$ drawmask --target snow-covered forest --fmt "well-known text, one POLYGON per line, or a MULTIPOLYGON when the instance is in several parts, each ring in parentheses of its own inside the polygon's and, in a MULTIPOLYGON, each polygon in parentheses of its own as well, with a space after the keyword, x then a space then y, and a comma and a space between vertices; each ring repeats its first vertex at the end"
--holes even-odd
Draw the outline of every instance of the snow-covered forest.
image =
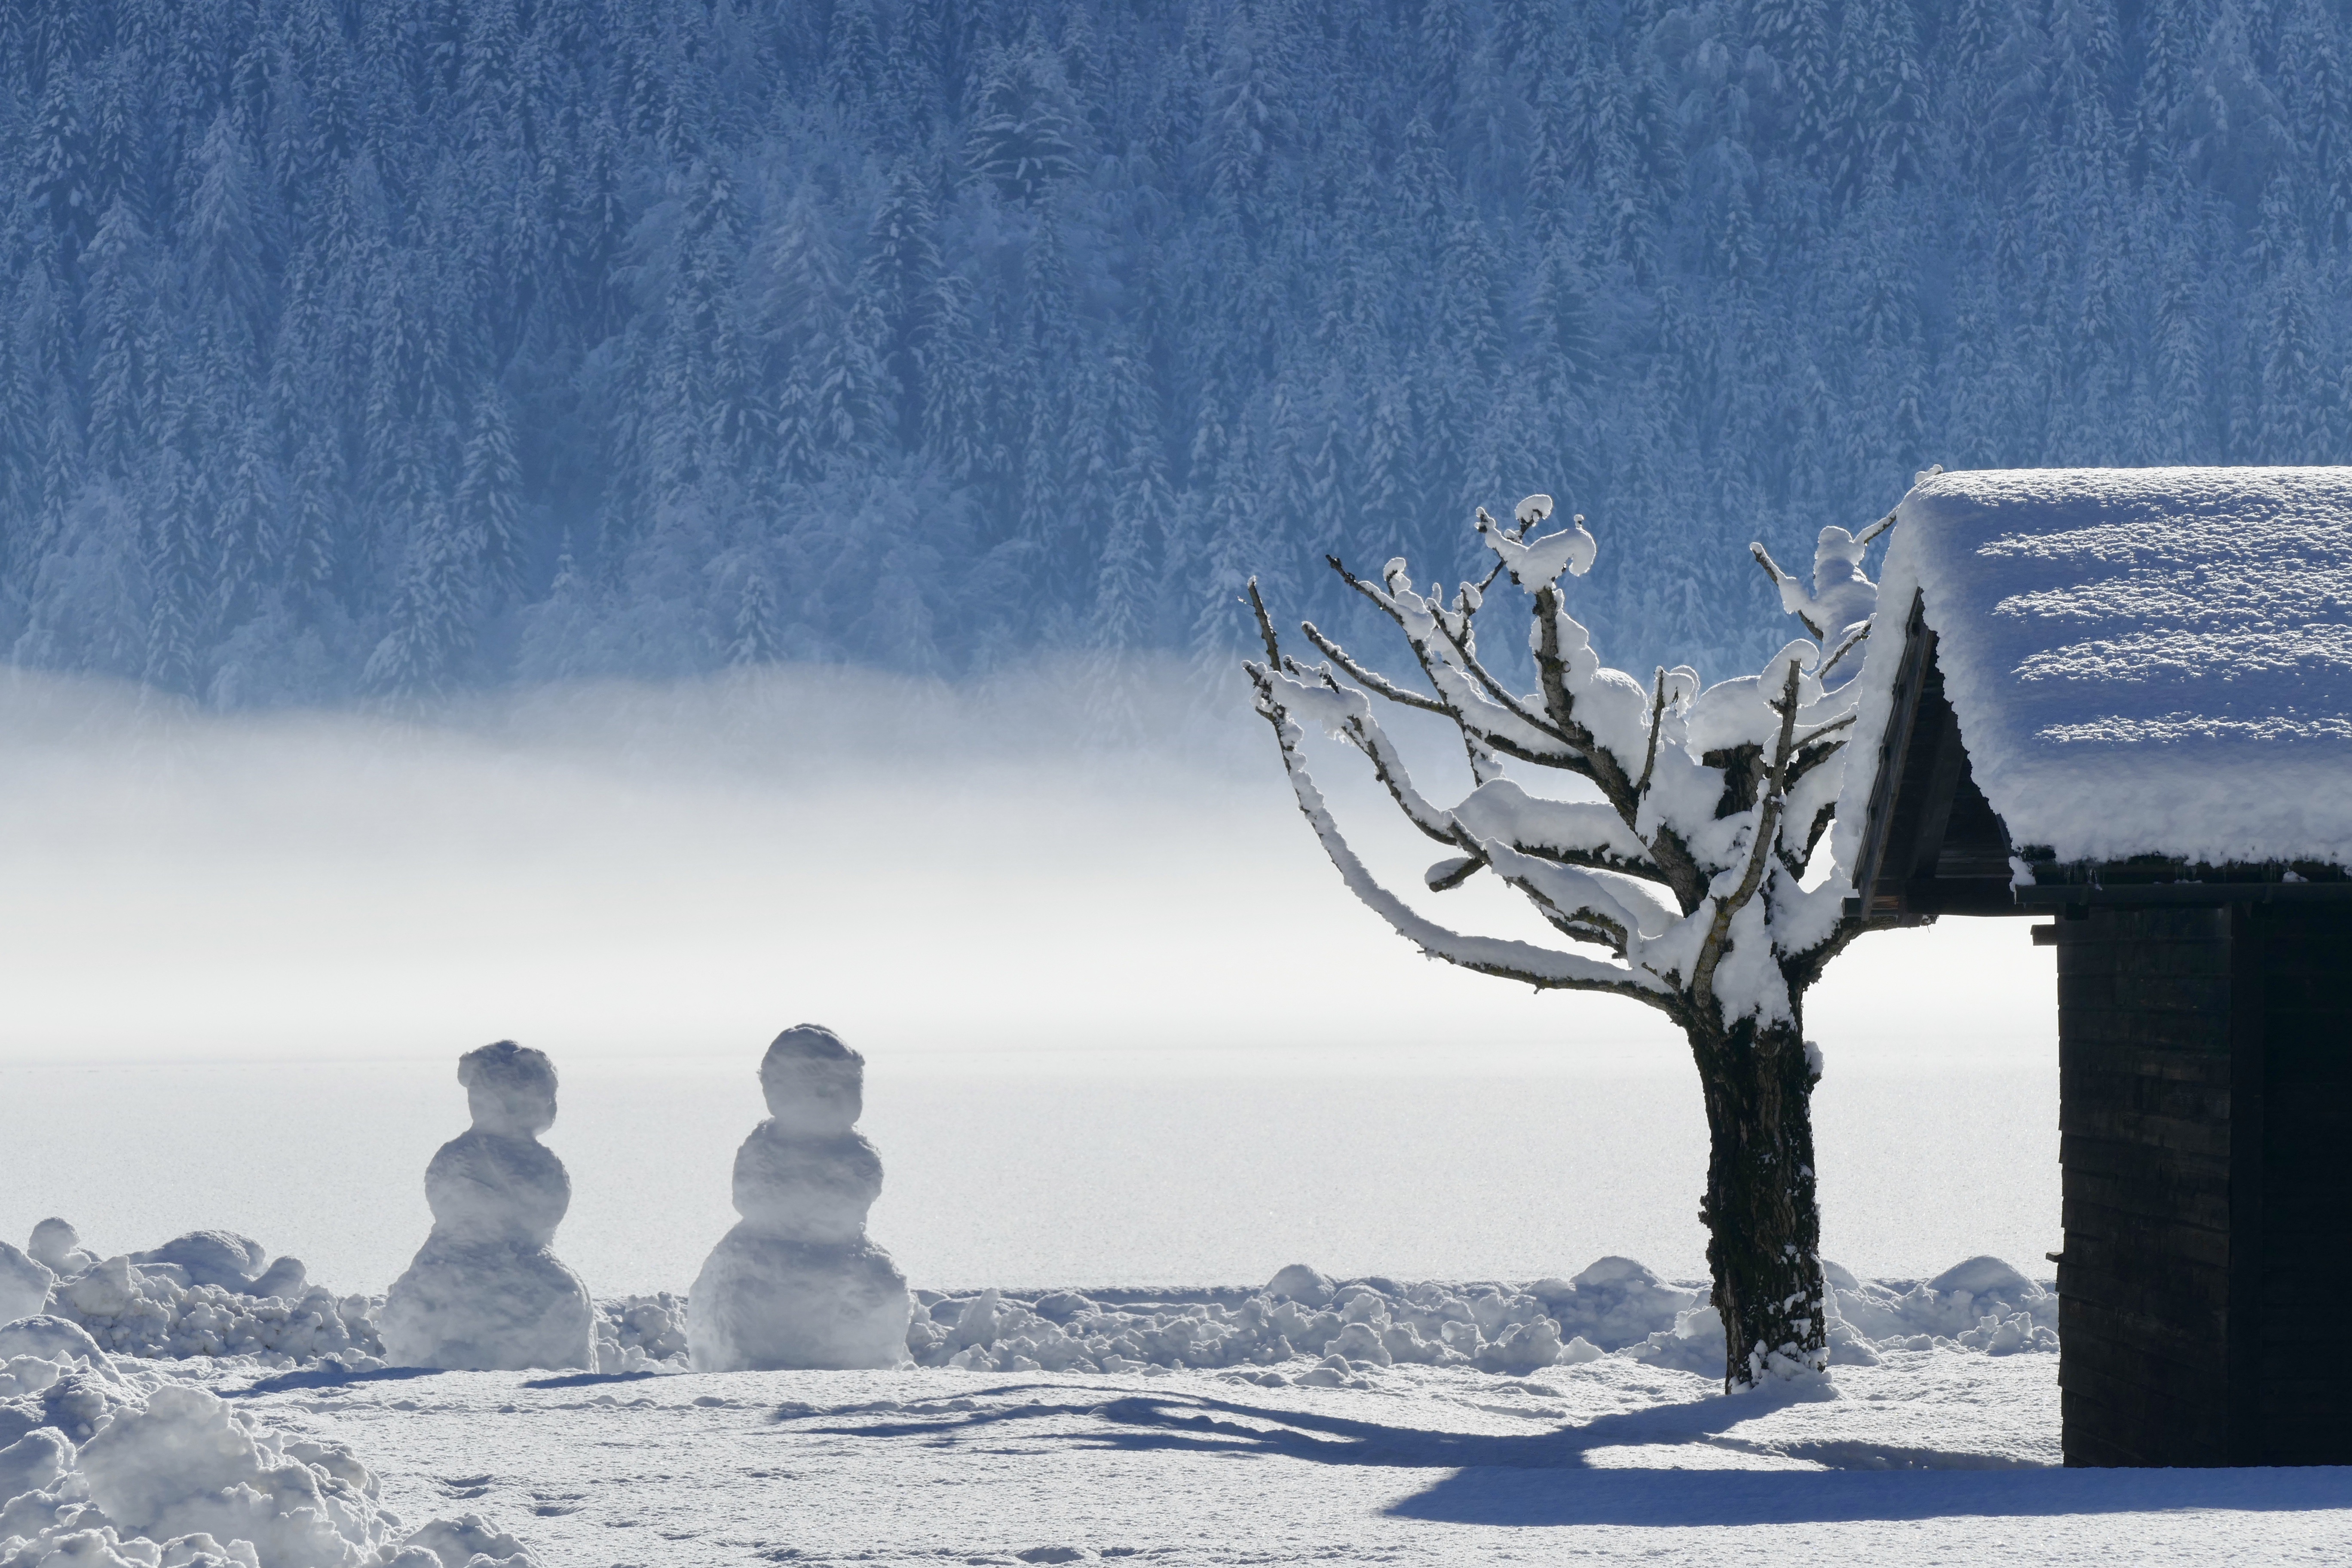
POLYGON ((1049 649, 1170 650, 1222 660, 1249 632, 1234 591, 1255 569, 1285 603, 1328 613, 1341 591, 1316 557, 1465 563, 1468 509, 1550 489, 1609 544, 1581 595, 1618 658, 1761 658, 1779 616, 1741 546, 1754 536, 1798 558, 1823 522, 1866 522, 1924 466, 2329 461, 2344 452, 2352 198, 2352 19, 2332 0, 14 0, 0 8, 0 642, 18 664, 134 677, 227 706, 807 658, 959 672, 1049 649))

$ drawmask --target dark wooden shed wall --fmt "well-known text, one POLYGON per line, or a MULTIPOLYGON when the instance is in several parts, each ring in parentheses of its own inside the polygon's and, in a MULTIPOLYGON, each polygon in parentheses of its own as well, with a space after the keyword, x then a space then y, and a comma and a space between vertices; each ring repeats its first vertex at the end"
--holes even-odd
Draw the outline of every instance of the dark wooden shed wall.
POLYGON ((2352 1366, 2331 1343, 2326 1304, 2352 1285, 2352 1005, 2343 968, 2352 950, 2352 908, 2239 903, 2208 908, 2090 907, 2058 923, 2064 1249, 2059 1274, 2065 1459, 2074 1465, 2352 1463, 2352 1366))

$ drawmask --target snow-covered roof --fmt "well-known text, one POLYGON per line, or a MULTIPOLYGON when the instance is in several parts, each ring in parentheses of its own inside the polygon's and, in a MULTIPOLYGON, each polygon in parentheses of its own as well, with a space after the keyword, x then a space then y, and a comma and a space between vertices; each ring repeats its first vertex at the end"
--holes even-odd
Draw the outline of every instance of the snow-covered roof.
POLYGON ((2205 863, 2315 860, 2352 866, 2352 468, 1995 470, 1946 473, 1924 479, 1900 503, 1863 672, 1855 746, 1837 817, 1841 864, 1854 864, 1904 650, 1906 618, 1917 594, 1974 779, 2018 846, 2047 845, 2064 861, 2159 854, 2205 863))

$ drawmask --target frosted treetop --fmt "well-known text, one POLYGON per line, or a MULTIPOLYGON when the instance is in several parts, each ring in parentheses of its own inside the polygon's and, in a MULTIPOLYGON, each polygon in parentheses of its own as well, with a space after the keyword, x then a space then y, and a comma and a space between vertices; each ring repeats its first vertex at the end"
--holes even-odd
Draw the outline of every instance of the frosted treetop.
MULTIPOLYGON (((2210 862, 2311 859, 2352 864, 2352 468, 1973 470, 1927 477, 1902 500, 1880 587, 1884 616, 1860 678, 1859 732, 1874 739, 1885 731, 1913 595, 1919 595, 1975 780, 2019 846, 2049 845, 2062 860, 2110 859, 2150 852, 2210 862)), ((1858 842, 1874 779, 1874 743, 1846 776, 1837 823, 1842 864, 1858 842)))

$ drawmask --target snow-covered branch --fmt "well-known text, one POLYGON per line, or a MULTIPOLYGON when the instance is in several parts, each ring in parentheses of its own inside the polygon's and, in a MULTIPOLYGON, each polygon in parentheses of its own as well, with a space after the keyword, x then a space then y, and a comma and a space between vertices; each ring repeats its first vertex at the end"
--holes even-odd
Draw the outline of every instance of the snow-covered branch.
MULTIPOLYGON (((1295 784, 1311 789, 1296 745, 1300 724, 1318 725, 1362 752, 1381 784, 1418 832, 1454 851, 1426 869, 1423 884, 1443 892, 1490 869, 1567 938, 1605 948, 1622 967, 1572 971, 1579 984, 1626 986, 1730 1019, 1785 1015, 1790 1004, 1784 975, 1813 948, 1840 940, 1842 885, 1801 888, 1833 810, 1853 705, 1850 689, 1827 686, 1834 663, 1866 637, 1875 588, 1860 571, 1862 545, 1879 530, 1823 529, 1810 586, 1757 552, 1790 611, 1817 635, 1785 646, 1760 673, 1705 687, 1692 668, 1659 668, 1646 685, 1602 664, 1585 626, 1568 612, 1564 582, 1589 572, 1598 547, 1580 515, 1567 528, 1528 538, 1552 512, 1549 497, 1528 497, 1507 530, 1481 509, 1474 526, 1496 562, 1484 584, 1464 584, 1453 602, 1416 588, 1403 559, 1391 560, 1376 583, 1328 558, 1334 571, 1402 630, 1429 689, 1420 692, 1371 668, 1309 623, 1301 629, 1328 662, 1311 668, 1286 657, 1254 584, 1251 595, 1268 659, 1250 665, 1262 711, 1276 727, 1295 784), (1418 786, 1373 711, 1373 697, 1452 721, 1471 760, 1474 788, 1449 810, 1418 786), (1528 597, 1537 691, 1516 693, 1478 655, 1475 625, 1487 589, 1505 577, 1528 597), (1531 794, 1505 770, 1520 763, 1584 779, 1598 800, 1550 800, 1531 794), (1827 658, 1819 639, 1824 629, 1840 635, 1827 658)), ((1425 922, 1370 878, 1320 802, 1302 793, 1301 803, 1351 887, 1396 927, 1448 960, 1504 968, 1530 983, 1564 984, 1515 942, 1507 963, 1478 941, 1425 922)))
POLYGON ((1258 692, 1257 709, 1274 728, 1299 808, 1351 892, 1423 952, 1460 967, 1517 981, 1540 988, 1605 991, 1663 1005, 1671 994, 1653 978, 1631 967, 1555 952, 1517 941, 1463 934, 1424 919, 1379 883, 1339 829, 1298 750, 1304 734, 1286 704, 1310 689, 1255 660, 1244 665, 1258 692))

